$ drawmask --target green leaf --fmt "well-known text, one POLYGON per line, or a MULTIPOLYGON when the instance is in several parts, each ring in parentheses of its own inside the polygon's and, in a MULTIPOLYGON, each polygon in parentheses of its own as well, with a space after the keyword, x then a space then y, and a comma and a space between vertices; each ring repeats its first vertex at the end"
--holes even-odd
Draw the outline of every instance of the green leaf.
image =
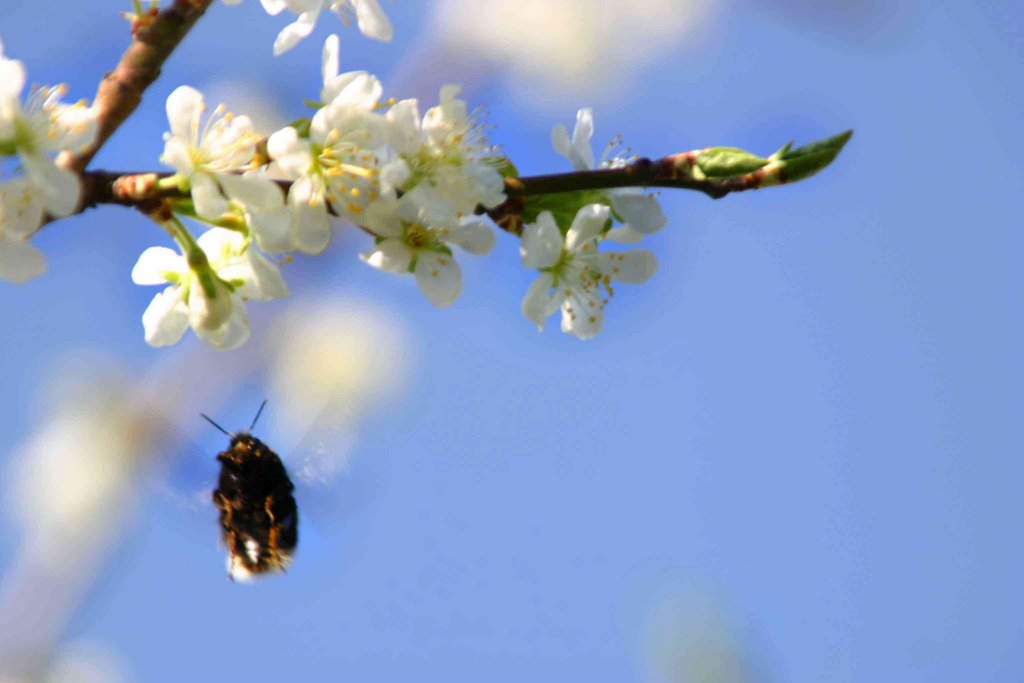
POLYGON ((567 231, 579 210, 584 206, 594 203, 610 205, 606 192, 602 190, 583 190, 577 191, 531 196, 525 198, 525 203, 521 213, 523 223, 531 223, 536 221, 538 215, 544 211, 550 211, 553 215, 563 234, 567 231))
POLYGON ((777 159, 783 163, 784 182, 792 182, 806 178, 816 173, 829 165, 837 156, 852 136, 853 131, 849 130, 840 134, 793 149, 789 149, 781 154, 777 159))

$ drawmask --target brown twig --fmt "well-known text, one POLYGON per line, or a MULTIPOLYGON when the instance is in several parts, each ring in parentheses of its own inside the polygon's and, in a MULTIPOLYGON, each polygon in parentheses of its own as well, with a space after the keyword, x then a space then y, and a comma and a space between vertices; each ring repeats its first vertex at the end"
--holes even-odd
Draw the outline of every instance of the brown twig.
MULTIPOLYGON (((761 185, 765 174, 761 171, 728 178, 707 178, 699 180, 680 168, 680 162, 693 152, 668 156, 653 162, 647 159, 640 159, 633 163, 619 168, 511 178, 505 179, 505 189, 508 199, 497 207, 486 211, 503 229, 515 233, 521 232, 519 217, 528 196, 588 190, 628 187, 660 187, 696 190, 716 199, 734 192, 755 189, 761 185)), ((116 172, 97 170, 83 173, 83 198, 81 210, 105 204, 138 207, 158 198, 183 198, 187 195, 174 188, 159 188, 156 182, 172 174, 116 172)), ((289 181, 277 181, 285 192, 289 186, 289 181)))
MULTIPOLYGON (((153 15, 136 18, 132 26, 133 40, 114 69, 105 75, 98 88, 93 104, 97 112, 98 134, 96 141, 91 147, 75 155, 62 154, 57 163, 64 168, 82 173, 102 146, 139 105, 146 89, 158 78, 163 64, 192 27, 210 6, 214 0, 174 0, 170 6, 153 15)), ((87 193, 93 190, 91 181, 86 178, 82 206, 89 206, 87 193)))
MULTIPOLYGON (((670 155, 656 160, 641 158, 617 167, 556 174, 505 178, 506 201, 490 210, 479 206, 477 213, 486 213, 503 229, 514 234, 522 234, 525 211, 530 208, 528 198, 534 196, 633 187, 657 187, 695 190, 715 199, 737 192, 793 182, 814 175, 833 161, 851 137, 852 130, 796 148, 789 143, 766 159, 734 148, 708 148, 670 155)), ((159 181, 171 174, 90 171, 83 173, 83 197, 79 211, 101 204, 116 204, 138 208, 144 211, 156 201, 185 197, 177 186, 163 187, 159 181)), ((287 181, 277 181, 284 192, 291 184, 287 181)))

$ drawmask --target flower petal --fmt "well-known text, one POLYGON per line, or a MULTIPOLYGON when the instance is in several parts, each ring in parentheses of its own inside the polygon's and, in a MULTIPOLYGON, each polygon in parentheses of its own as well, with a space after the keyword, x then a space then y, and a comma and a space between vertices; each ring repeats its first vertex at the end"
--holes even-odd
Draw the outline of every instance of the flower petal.
POLYGON ((383 92, 383 86, 377 78, 365 71, 359 71, 342 74, 325 83, 321 93, 322 103, 346 107, 353 107, 365 110, 371 110, 376 106, 383 92))
POLYGON ((563 239, 553 216, 550 211, 543 211, 534 223, 526 225, 522 237, 520 247, 520 254, 524 267, 532 269, 550 268, 558 262, 562 255, 563 239))
POLYGON ((293 237, 293 213, 288 207, 283 207, 270 211, 255 211, 246 213, 247 222, 260 248, 267 252, 276 253, 288 252, 294 250, 293 237))
POLYGON ((289 191, 288 199, 294 228, 294 247, 307 254, 319 254, 325 249, 331 239, 331 228, 327 210, 322 197, 318 198, 314 191, 313 184, 309 178, 300 178, 293 183, 289 191))
POLYGON ((0 98, 9 98, 17 100, 20 96, 25 84, 26 76, 23 63, 19 60, 3 58, 0 52, 0 98))
POLYGON ((417 99, 407 99, 398 102, 388 111, 386 118, 390 125, 389 143, 400 153, 407 154, 413 153, 419 148, 420 142, 421 121, 419 113, 417 99))
POLYGON ((393 37, 393 28, 388 17, 381 8, 376 0, 349 0, 356 11, 357 23, 360 30, 367 37, 384 42, 390 42, 393 37))
POLYGON ((339 74, 339 64, 340 42, 339 37, 335 34, 331 34, 325 41, 322 53, 322 82, 325 86, 339 74))
MULTIPOLYGON (((248 276, 244 278, 244 283, 241 287, 237 288, 235 293, 243 297, 259 301, 284 298, 289 295, 289 291, 277 267, 253 248, 249 248, 243 257, 244 271, 248 276)), ((226 279, 232 279, 234 266, 228 266, 217 274, 226 279)))
POLYGON ((553 148, 558 154, 566 159, 571 161, 571 140, 567 129, 564 124, 559 123, 554 126, 551 133, 551 140, 553 148))
POLYGON ((589 204, 579 210, 566 236, 566 248, 575 252, 598 236, 607 224, 611 210, 607 205, 595 204, 589 204))
POLYGON ((206 173, 195 173, 191 179, 191 194, 195 207, 196 213, 201 217, 211 219, 219 218, 230 209, 227 199, 223 195, 219 186, 212 176, 206 173))
POLYGON ((378 236, 392 238, 400 238, 403 233, 403 226, 398 214, 398 201, 393 197, 383 197, 368 205, 363 213, 364 226, 378 236))
POLYGON ((626 188, 609 192, 613 208, 623 221, 641 233, 650 234, 662 229, 667 224, 668 220, 661 208, 660 204, 652 194, 640 188, 626 188))
POLYGON ((162 246, 148 248, 140 255, 131 273, 131 278, 134 283, 140 285, 161 285, 168 282, 166 275, 170 273, 187 274, 187 265, 184 257, 176 251, 162 246))
POLYGON ((449 230, 445 240, 456 245, 473 254, 480 255, 488 253, 493 247, 496 239, 492 220, 486 216, 464 216, 459 225, 449 230))
POLYGON ((0 235, 10 235, 22 237, 27 237, 36 231, 40 226, 43 216, 42 194, 26 178, 20 178, 0 184, 0 235))
POLYGON ((405 160, 400 157, 398 157, 382 165, 380 172, 380 176, 381 194, 387 194, 402 189, 411 176, 411 171, 405 160))
POLYGON ((455 301, 461 292, 462 286, 462 279, 461 270, 456 261, 450 255, 434 252, 419 252, 414 274, 420 290, 429 301, 436 307, 446 307, 455 301))
POLYGON ((265 11, 271 16, 275 16, 288 7, 287 4, 282 0, 261 0, 261 3, 265 11))
POLYGON ((311 148, 309 141, 299 137, 297 131, 293 128, 288 126, 272 134, 268 139, 267 146, 269 154, 289 178, 296 178, 307 173, 312 165, 313 160, 311 148))
POLYGON ((0 237, 0 278, 17 284, 24 282, 45 272, 46 268, 45 258, 42 252, 26 241, 17 237, 5 237, 0 237))
POLYGON ((57 167, 53 161, 42 155, 22 153, 21 160, 29 179, 39 192, 46 211, 57 218, 70 215, 76 208, 80 199, 81 187, 79 178, 74 172, 57 167))
POLYGON ((167 288, 155 296, 143 314, 142 319, 146 342, 152 346, 157 347, 172 345, 176 343, 181 339, 188 327, 189 322, 188 309, 183 300, 181 287, 175 285, 167 288))
POLYGON ((302 13, 296 21, 286 26, 276 37, 273 47, 274 56, 278 56, 290 50, 311 33, 314 28, 320 12, 319 4, 316 9, 302 13))
POLYGON ((195 329, 197 336, 212 346, 221 350, 232 350, 238 348, 247 341, 250 335, 250 330, 246 311, 244 303, 238 295, 232 295, 232 304, 231 315, 222 326, 212 330, 200 328, 195 329))
POLYGON ((204 108, 203 95, 197 90, 189 86, 180 86, 171 93, 166 102, 166 110, 172 135, 193 146, 197 145, 200 118, 204 108))
POLYGON ((636 230, 629 225, 623 225, 612 229, 607 232, 604 239, 607 241, 614 242, 621 244, 635 244, 641 242, 644 236, 643 233, 636 230))
POLYGON ((165 143, 164 150, 160 158, 161 162, 174 168, 177 173, 183 176, 188 177, 194 173, 195 169, 191 153, 192 147, 186 142, 180 138, 174 137, 167 137, 165 143))
POLYGON ((188 301, 189 324, 197 333, 204 332, 213 332, 225 325, 232 314, 233 303, 231 291, 219 277, 213 277, 213 296, 207 293, 201 282, 194 276, 189 290, 188 301))
POLYGON ((645 282, 656 272, 658 266, 656 256, 648 249, 637 249, 623 252, 604 252, 596 255, 595 260, 600 271, 615 280, 630 284, 637 284, 645 282))
POLYGON ((400 274, 407 273, 413 257, 411 250, 398 239, 385 239, 368 251, 361 254, 360 258, 369 265, 380 270, 400 274))
POLYGON ((542 273, 529 287, 521 303, 521 311, 526 318, 537 324, 538 330, 542 331, 546 319, 557 310, 561 302, 561 293, 557 290, 552 290, 553 284, 553 276, 548 273, 542 273))
POLYGON ((571 150, 571 158, 577 170, 589 170, 594 168, 595 162, 591 142, 594 130, 593 117, 593 110, 589 108, 578 109, 576 125, 573 132, 571 150))
POLYGON ((214 266, 239 253, 245 240, 244 236, 235 231, 216 227, 206 231, 197 239, 197 243, 206 255, 210 263, 214 266))
POLYGON ((579 295, 574 289, 562 304, 562 311, 561 328, 564 333, 570 333, 582 340, 590 339, 603 329, 603 307, 598 300, 579 295))
POLYGON ((284 207, 284 194, 281 188, 272 180, 263 176, 251 174, 245 175, 219 174, 217 179, 221 187, 230 199, 240 203, 247 208, 263 211, 271 211, 284 207))
POLYGON ((52 115, 52 125, 48 136, 53 138, 44 143, 50 151, 70 150, 76 152, 95 143, 98 132, 97 110, 80 104, 60 105, 52 115))

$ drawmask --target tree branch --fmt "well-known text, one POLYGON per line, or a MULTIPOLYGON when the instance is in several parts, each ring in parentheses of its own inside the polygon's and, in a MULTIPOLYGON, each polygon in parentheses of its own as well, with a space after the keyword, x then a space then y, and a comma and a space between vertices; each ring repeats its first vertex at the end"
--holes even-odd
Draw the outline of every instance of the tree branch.
MULTIPOLYGON (((534 216, 528 211, 530 198, 544 195, 635 187, 654 187, 696 190, 716 200, 732 193, 795 182, 813 175, 830 164, 852 136, 852 130, 794 149, 788 144, 766 159, 734 148, 708 148, 671 155, 655 160, 641 158, 621 167, 554 174, 505 178, 505 189, 508 200, 489 211, 481 207, 477 213, 486 213, 503 229, 514 234, 522 233, 524 219, 533 220, 534 216)), ((180 199, 189 196, 176 187, 162 187, 159 181, 172 174, 116 172, 96 170, 83 173, 83 198, 79 211, 102 204, 111 204, 134 207, 148 214, 156 203, 169 199, 180 199)), ((290 181, 277 181, 282 190, 287 192, 290 181)))
MULTIPOLYGON (((81 173, 85 169, 103 145, 138 106, 146 89, 158 78, 163 64, 192 27, 209 7, 213 0, 175 0, 168 8, 135 18, 132 24, 133 40, 114 69, 105 75, 98 88, 92 105, 97 111, 98 135, 96 141, 91 147, 76 155, 61 154, 58 163, 61 167, 81 173)), ((83 205, 88 205, 88 198, 84 197, 83 205)), ((89 191, 87 180, 85 192, 89 191)))

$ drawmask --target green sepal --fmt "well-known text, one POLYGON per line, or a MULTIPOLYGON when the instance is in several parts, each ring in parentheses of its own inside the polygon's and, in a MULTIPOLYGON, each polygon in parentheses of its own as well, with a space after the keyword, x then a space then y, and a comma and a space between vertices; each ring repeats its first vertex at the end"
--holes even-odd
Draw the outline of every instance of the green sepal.
POLYGON ((177 215, 184 216, 191 218, 198 218, 193 201, 190 196, 185 198, 175 199, 169 200, 172 212, 177 215))
POLYGON ((520 175, 517 169, 511 160, 506 157, 500 157, 500 156, 493 159, 499 172, 503 178, 518 178, 520 175))
POLYGON ((300 117, 287 124, 288 127, 295 128, 300 138, 308 138, 310 134, 311 124, 311 118, 307 117, 300 117))
POLYGON ((316 110, 322 109, 325 105, 320 101, 307 98, 303 100, 303 104, 307 107, 316 110))
POLYGON ((769 157, 770 160, 775 160, 780 158, 787 153, 792 147, 794 141, 790 140, 778 150, 769 157))
POLYGON ((769 160, 741 149, 728 147, 718 147, 704 150, 699 153, 694 161, 706 177, 713 178, 725 178, 749 173, 759 170, 768 164, 769 160))
POLYGON ((187 250, 186 258, 189 268, 198 280, 204 292, 208 298, 213 299, 216 297, 216 288, 215 283, 216 275, 210 266, 205 253, 197 246, 187 250))

